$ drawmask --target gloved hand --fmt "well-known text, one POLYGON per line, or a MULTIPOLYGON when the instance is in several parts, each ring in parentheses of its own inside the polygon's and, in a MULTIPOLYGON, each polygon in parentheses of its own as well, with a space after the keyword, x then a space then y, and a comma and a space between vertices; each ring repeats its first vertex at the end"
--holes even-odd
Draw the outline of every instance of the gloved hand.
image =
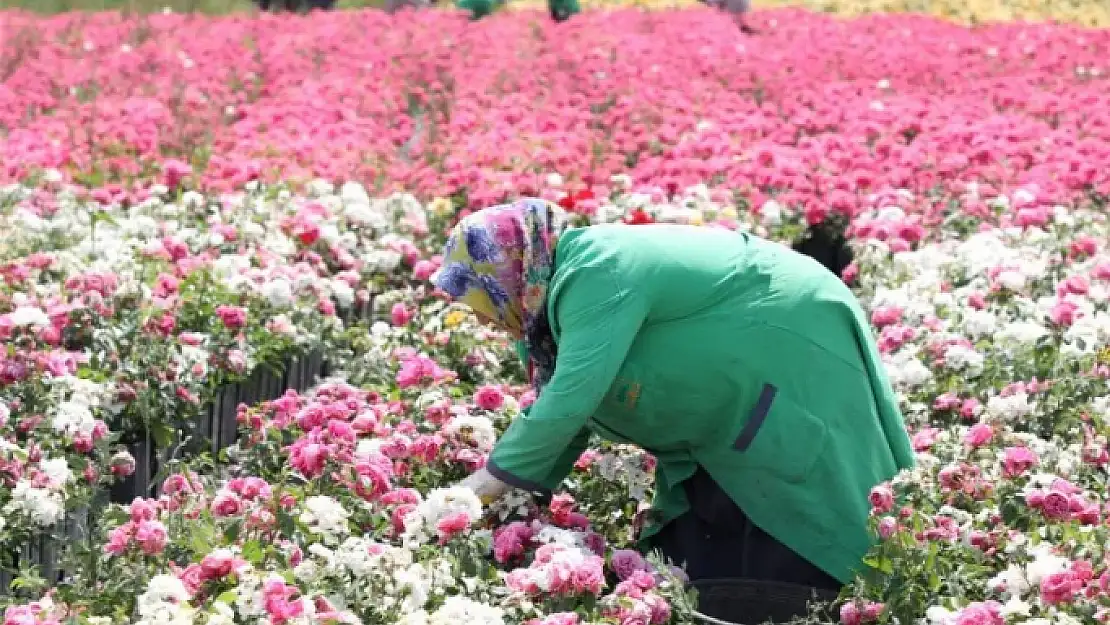
POLYGON ((499 480, 483 468, 469 476, 458 485, 469 489, 477 495, 481 501, 483 505, 487 505, 498 499, 511 488, 509 485, 499 480))

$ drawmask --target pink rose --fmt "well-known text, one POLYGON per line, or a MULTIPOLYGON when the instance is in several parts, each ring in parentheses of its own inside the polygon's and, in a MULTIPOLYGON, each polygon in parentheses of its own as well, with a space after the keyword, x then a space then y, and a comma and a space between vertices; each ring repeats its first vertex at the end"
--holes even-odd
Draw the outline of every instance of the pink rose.
POLYGON ((885 610, 885 604, 873 602, 866 602, 863 607, 862 614, 862 618, 864 622, 870 622, 877 621, 885 610))
POLYGON ((221 550, 205 556, 200 564, 201 570, 205 579, 219 579, 231 574, 237 564, 236 559, 230 551, 221 550))
POLYGON ((1079 313, 1078 305, 1073 302, 1067 301, 1059 301, 1050 310, 1049 315, 1054 324, 1061 326, 1069 326, 1073 324, 1079 313))
POLYGON ((843 625, 860 625, 862 621, 862 615, 857 605, 852 601, 841 606, 840 611, 840 623, 843 625))
POLYGON ((135 533, 135 540, 146 555, 157 555, 163 551, 168 539, 168 534, 166 528, 161 522, 151 520, 140 523, 135 533))
POLYGON ((406 518, 417 506, 414 504, 401 504, 394 509, 390 514, 390 523, 394 533, 399 535, 405 531, 406 525, 406 518))
POLYGON ((124 449, 115 453, 110 460, 110 469, 113 475, 120 477, 126 477, 134 473, 136 466, 136 462, 133 456, 124 449))
POLYGON ((956 393, 948 392, 936 397, 933 404, 933 409, 942 411, 951 410, 959 407, 961 401, 956 393))
POLYGON ((111 530, 109 533, 108 541, 103 548, 104 552, 110 555, 117 556, 122 555, 127 549, 130 543, 132 535, 135 526, 133 522, 128 522, 111 530))
POLYGON ((1070 602, 1082 587, 1082 582, 1074 577, 1070 570, 1051 574, 1042 579, 1040 587, 1041 600, 1048 604, 1053 605, 1070 602))
POLYGON ((157 502, 151 499, 136 498, 129 506, 129 514, 132 522, 137 523, 147 520, 152 520, 156 518, 159 510, 159 506, 157 502))
POLYGON ((917 432, 913 435, 911 440, 914 451, 921 452, 929 450, 935 444, 937 435, 939 431, 935 428, 926 428, 917 432))
POLYGON ((505 564, 523 557, 526 547, 534 534, 530 525, 520 521, 515 521, 496 530, 494 534, 494 557, 497 562, 505 564))
POLYGON ((225 326, 230 329, 237 329, 243 327, 246 323, 247 317, 247 313, 246 309, 240 307, 225 305, 219 305, 216 310, 217 315, 225 326))
POLYGON ((886 516, 879 520, 878 529, 878 534, 883 539, 888 539, 896 533, 898 528, 897 520, 890 516, 886 516))
POLYGON ((650 593, 644 596, 644 603, 648 605, 651 610, 651 625, 663 625, 669 621, 671 616, 671 609, 669 604, 664 598, 652 593, 650 593))
POLYGON ((1010 447, 1005 449, 1003 460, 1003 472, 1006 477, 1011 478, 1019 476, 1038 464, 1038 458, 1034 452, 1025 447, 1010 447))
POLYGON ((1071 506, 1068 496, 1058 492, 1051 491, 1045 494, 1041 509, 1045 516, 1050 519, 1057 520, 1066 520, 1070 518, 1071 514, 1071 506))
POLYGON ((573 569, 571 585, 575 594, 589 593, 596 595, 600 594, 605 584, 604 572, 601 558, 595 556, 586 559, 573 569))
POLYGON ((157 298, 164 299, 169 297, 178 293, 179 286, 179 282, 177 278, 169 274, 162 273, 157 276, 155 285, 152 291, 152 295, 157 298))
POLYGON ((902 309, 896 306, 881 306, 872 309, 871 321, 876 327, 880 327, 897 323, 901 318, 903 313, 902 309))
POLYGON ((436 528, 440 544, 445 544, 453 538, 466 530, 470 525, 471 520, 465 512, 457 512, 438 521, 436 528))
POLYGON ((892 510, 894 506, 894 493, 889 483, 885 483, 876 486, 870 491, 869 498, 873 514, 881 514, 886 513, 892 510))
POLYGON ((236 495, 228 491, 221 491, 216 494, 211 505, 211 510, 213 515, 219 517, 227 517, 236 515, 241 513, 243 509, 243 505, 241 499, 236 495))
POLYGON ((967 398, 962 404, 960 408, 961 417, 962 416, 967 419, 973 418, 978 412, 980 405, 979 401, 974 398, 967 398))
POLYGON ((437 269, 436 263, 428 260, 420 260, 415 263, 413 270, 413 278, 420 281, 428 281, 437 269))
POLYGON ((627 580, 636 570, 646 570, 649 568, 648 564, 644 559, 637 551, 628 549, 622 549, 614 552, 611 557, 610 566, 620 580, 627 580))
POLYGON ((992 439, 994 432, 990 425, 985 423, 978 423, 971 427, 966 434, 964 438, 965 444, 973 448, 981 447, 986 444, 992 439))
POLYGON ((193 490, 188 478, 181 474, 172 474, 165 481, 162 488, 163 492, 168 495, 174 495, 180 493, 189 493, 193 490))
POLYGON ((407 326, 412 320, 414 316, 412 312, 402 303, 399 302, 394 304, 391 310, 391 321, 393 325, 398 327, 407 326))
POLYGON ((177 187, 182 180, 193 173, 193 169, 188 163, 175 159, 169 159, 162 164, 162 169, 165 176, 165 185, 171 189, 177 187))
POLYGON ((1001 605, 994 601, 972 603, 967 606, 956 615, 955 625, 1004 625, 1004 620, 1001 614, 1001 605))
POLYGON ((498 387, 491 385, 486 385, 478 389, 474 397, 474 401, 478 406, 484 410, 494 411, 500 409, 504 402, 504 395, 498 387))

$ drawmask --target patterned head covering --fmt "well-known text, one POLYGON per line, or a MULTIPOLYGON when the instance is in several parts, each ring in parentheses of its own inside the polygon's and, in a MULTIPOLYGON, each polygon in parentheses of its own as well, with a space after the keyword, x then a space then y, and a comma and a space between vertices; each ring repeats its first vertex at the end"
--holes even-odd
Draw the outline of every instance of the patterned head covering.
POLYGON ((442 269, 432 278, 434 284, 457 300, 512 331, 522 334, 532 366, 532 385, 538 393, 554 373, 556 347, 549 328, 546 310, 546 295, 553 272, 554 250, 558 238, 568 225, 566 214, 558 207, 540 199, 524 199, 515 203, 486 208, 464 218, 453 230, 444 248, 442 269))

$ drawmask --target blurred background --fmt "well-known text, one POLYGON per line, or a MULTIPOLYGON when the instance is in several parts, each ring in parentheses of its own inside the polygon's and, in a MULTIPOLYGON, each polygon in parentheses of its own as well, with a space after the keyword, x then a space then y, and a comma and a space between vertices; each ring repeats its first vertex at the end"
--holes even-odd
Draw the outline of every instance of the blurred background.
MULTIPOLYGON (((850 16, 878 12, 910 12, 930 14, 970 24, 998 21, 1033 20, 1055 21, 1093 27, 1110 27, 1110 0, 755 0, 753 8, 793 5, 804 6, 814 10, 850 16)), ((251 0, 0 0, 0 9, 22 9, 45 13, 115 10, 138 12, 154 12, 168 10, 180 12, 227 13, 256 10, 251 0)), ((654 9, 677 8, 698 5, 697 0, 582 0, 583 8, 600 8, 622 6, 637 6, 654 9)), ((338 8, 380 8, 386 0, 338 0, 338 8)), ((546 8, 546 0, 510 0, 507 8, 546 8)))

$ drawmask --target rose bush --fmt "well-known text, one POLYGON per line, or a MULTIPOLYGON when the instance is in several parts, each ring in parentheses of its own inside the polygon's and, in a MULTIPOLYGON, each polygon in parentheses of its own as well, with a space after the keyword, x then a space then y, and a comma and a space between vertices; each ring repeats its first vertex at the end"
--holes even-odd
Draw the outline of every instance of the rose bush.
MULTIPOLYGON (((584 455, 558 495, 547 503, 516 494, 485 509, 472 495, 449 485, 482 465, 498 434, 532 400, 508 343, 426 285, 442 230, 410 226, 443 221, 438 202, 425 207, 405 196, 371 201, 356 183, 338 189, 317 181, 303 197, 261 185, 225 199, 226 217, 273 225, 264 245, 243 234, 235 250, 195 253, 197 268, 231 265, 235 256, 287 250, 260 267, 287 270, 308 254, 320 255, 319 271, 304 281, 306 320, 332 309, 331 273, 356 272, 356 286, 378 289, 376 320, 344 328, 341 320, 324 314, 334 375, 311 391, 239 408, 239 441, 214 473, 206 464, 177 463, 159 496, 106 510, 92 540, 70 551, 71 573, 42 599, 24 589, 9 614, 51 619, 161 620, 431 623, 459 617, 488 622, 681 622, 692 601, 676 586, 679 574, 630 550, 651 495, 652 457, 637 449, 600 443, 584 455), (361 222, 345 218, 370 205, 381 229, 360 239, 361 222), (350 268, 322 259, 342 256, 343 248, 360 250, 350 268), (389 264, 367 261, 392 252, 389 264)), ((993 194, 979 218, 958 210, 931 231, 892 240, 888 232, 906 232, 911 193, 875 194, 850 227, 859 257, 847 274, 868 306, 892 380, 901 394, 920 467, 874 489, 871 496, 878 545, 867 561, 870 572, 846 590, 840 617, 846 624, 924 618, 939 624, 988 620, 1085 619, 1101 617, 1104 608, 1107 438, 1110 259, 1105 250, 1109 225, 1101 209, 1045 205, 1019 191, 1014 198, 993 194)), ((666 204, 637 191, 601 200, 579 220, 673 221, 752 230, 782 241, 796 234, 804 215, 770 203, 755 212, 714 203, 704 188, 693 187, 666 204)), ((208 332, 244 328, 275 305, 266 272, 251 280, 253 264, 220 275, 235 303, 212 304, 208 332)), ((26 378, 42 385, 67 380, 60 404, 79 396, 86 377, 101 369, 87 365, 72 372, 38 371, 26 378)), ((26 304, 8 313, 14 344, 51 318, 26 304)), ((150 199, 143 209, 108 208, 105 233, 124 229, 122 216, 175 205, 171 199, 150 199)), ((94 252, 86 236, 55 244, 53 257, 94 252)), ((200 220, 188 240, 210 241, 222 220, 200 220)), ((27 478, 50 489, 50 459, 27 478)), ((178 231, 187 209, 159 221, 162 231, 178 231)), ((30 194, 24 191, 9 215, 26 220, 30 194)), ((983 200, 973 186, 955 201, 970 207, 983 200)), ((47 403, 53 396, 34 387, 23 395, 47 403)), ((27 439, 45 448, 50 438, 32 429, 27 439)), ((53 423, 82 422, 63 410, 53 423)), ((81 400, 97 415, 104 409, 93 400, 81 400)), ((35 291, 50 291, 41 275, 35 291)))
POLYGON ((924 18, 876 17, 847 22, 786 10, 762 14, 767 36, 740 40, 732 24, 706 11, 588 13, 557 31, 525 12, 472 24, 440 11, 387 18, 374 12, 207 20, 199 31, 174 14, 129 21, 115 15, 40 17, 0 12, 5 38, 0 65, 0 251, 0 566, 17 579, 4 599, 7 623, 499 623, 636 625, 691 622, 680 572, 635 550, 635 536, 652 496, 653 457, 640 449, 596 441, 549 502, 514 494, 487 507, 451 484, 482 466, 497 436, 532 398, 511 344, 428 286, 445 230, 464 211, 520 193, 557 200, 583 223, 668 221, 735 229, 790 243, 810 226, 844 221, 857 258, 843 273, 866 306, 918 452, 919 466, 871 492, 876 547, 837 607, 843 623, 1067 623, 1105 620, 1110 602, 1107 479, 1110 402, 1110 251, 1106 32, 1044 25, 1000 25, 971 31, 924 18), (201 414, 226 385, 310 353, 326 353, 329 377, 315 386, 237 408, 238 443, 214 453, 201 414), (160 489, 122 505, 105 503, 106 487, 137 469, 128 449, 149 437, 159 450, 160 489), (63 577, 43 579, 18 548, 45 535, 63 538, 63 520, 88 515, 83 540, 64 540, 63 577))
POLYGON ((604 198, 613 190, 612 175, 627 175, 635 185, 650 184, 665 195, 704 182, 729 205, 740 199, 758 208, 769 196, 818 218, 831 212, 855 214, 873 192, 895 187, 914 190, 917 212, 931 214, 946 207, 932 192, 960 193, 959 184, 974 181, 1010 194, 1020 185, 1037 185, 1038 199, 1068 201, 1090 192, 1110 192, 1110 170, 1103 166, 1108 143, 1107 31, 1041 24, 999 24, 972 30, 934 19, 908 16, 870 16, 851 23, 795 9, 756 12, 761 37, 742 37, 728 18, 709 10, 587 12, 561 28, 537 12, 504 13, 472 24, 453 12, 419 12, 390 17, 378 11, 339 11, 315 15, 207 18, 171 14, 129 18, 110 13, 38 17, 16 12, 0 13, 5 38, 0 97, 0 180, 18 180, 50 170, 94 188, 97 202, 142 201, 134 196, 155 176, 170 188, 195 180, 215 191, 233 190, 252 180, 303 182, 315 178, 363 181, 374 196, 403 190, 425 198, 452 197, 473 209, 513 193, 539 193, 553 171, 578 190, 604 198))

